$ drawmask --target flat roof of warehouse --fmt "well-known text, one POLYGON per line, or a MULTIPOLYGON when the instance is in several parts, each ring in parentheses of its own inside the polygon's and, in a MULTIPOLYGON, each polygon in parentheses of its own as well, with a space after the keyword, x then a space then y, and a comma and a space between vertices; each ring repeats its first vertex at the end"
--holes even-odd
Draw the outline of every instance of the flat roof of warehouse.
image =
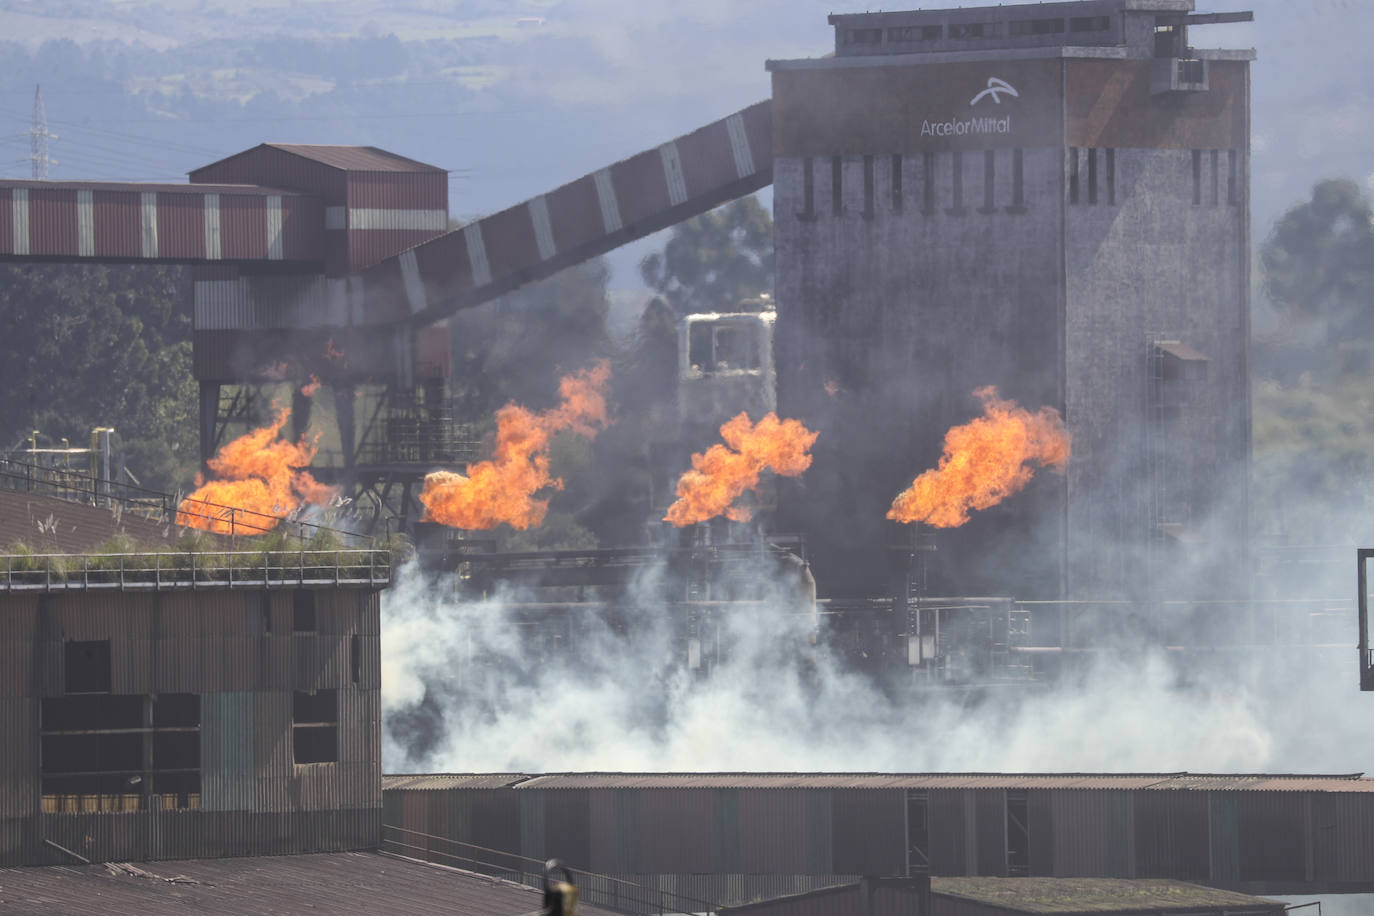
POLYGON ((1054 773, 1032 774, 966 773, 889 774, 877 773, 633 773, 591 772, 547 774, 400 774, 383 776, 383 789, 431 790, 512 788, 517 789, 676 789, 701 788, 828 789, 1111 789, 1219 791, 1374 792, 1374 779, 1363 778, 1363 774, 1206 774, 1185 772, 1146 774, 1124 773, 1054 773))
POLYGON ((1152 914, 1215 912, 1259 912, 1282 911, 1282 902, 1200 885, 1160 879, 952 877, 931 879, 931 893, 975 901, 1014 912, 1035 914, 1048 913, 1070 914, 1111 913, 1152 914))
MULTIPOLYGON (((357 852, 78 866, 46 866, 0 869, 0 912, 114 916, 175 916, 191 912, 213 916, 249 913, 272 916, 312 912, 346 914, 406 913, 410 916, 524 916, 541 908, 540 892, 505 880, 375 852, 357 852)), ((589 916, 611 916, 606 910, 583 905, 578 911, 589 916)))

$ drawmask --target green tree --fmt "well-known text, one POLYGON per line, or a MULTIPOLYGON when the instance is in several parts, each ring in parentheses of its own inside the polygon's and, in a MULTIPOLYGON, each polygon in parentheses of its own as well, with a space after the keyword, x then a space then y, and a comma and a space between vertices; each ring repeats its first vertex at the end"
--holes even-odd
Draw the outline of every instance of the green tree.
POLYGON ((8 331, 0 339, 0 387, 7 395, 0 403, 0 445, 13 446, 36 428, 52 440, 67 437, 73 446, 84 445, 93 426, 114 426, 122 462, 147 486, 170 490, 187 485, 198 466, 196 386, 192 374, 189 276, 185 270, 164 267, 72 265, 0 265, 0 311, 8 331))
POLYGON ((740 301, 772 290, 774 273, 772 216, 752 194, 680 224, 673 229, 663 251, 647 255, 641 263, 641 273, 645 283, 665 300, 679 317, 691 313, 733 309, 740 301))

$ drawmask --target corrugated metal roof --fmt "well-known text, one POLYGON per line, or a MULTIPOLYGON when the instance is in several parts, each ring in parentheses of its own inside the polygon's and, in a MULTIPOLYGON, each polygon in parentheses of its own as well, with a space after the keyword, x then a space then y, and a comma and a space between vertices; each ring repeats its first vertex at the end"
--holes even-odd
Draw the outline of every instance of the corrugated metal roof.
POLYGON ((944 877, 933 877, 931 881, 932 894, 957 897, 1025 913, 1165 913, 1185 910, 1196 914, 1199 908, 1235 908, 1260 909, 1273 908, 1282 913, 1282 902, 1229 891, 1181 882, 1157 879, 944 877))
POLYGON ((476 789, 501 788, 509 786, 528 778, 521 774, 418 774, 414 775, 383 775, 383 790, 399 789, 414 790, 476 789))
POLYGON ((917 774, 854 773, 633 773, 591 772, 551 774, 430 774, 413 776, 395 775, 384 777, 384 789, 496 788, 535 789, 610 789, 631 788, 678 789, 701 788, 831 789, 1121 789, 1152 790, 1374 792, 1374 779, 1362 778, 1362 774, 1310 775, 1303 774, 1081 773, 1011 774, 987 773, 939 773, 917 774))
POLYGON ((13 187, 50 190, 84 190, 139 193, 145 192, 205 194, 216 193, 228 195, 271 196, 286 196, 290 197, 309 196, 302 192, 247 184, 198 184, 169 182, 165 183, 63 180, 0 179, 0 189, 13 187))
MULTIPOLYGON (((336 914, 404 913, 413 916, 524 916, 540 908, 540 896, 535 890, 503 880, 378 853, 365 852, 154 862, 137 865, 55 866, 0 869, 0 909, 9 912, 113 916, 177 916, 189 912, 208 914, 293 914, 307 911, 336 914)), ((584 905, 579 910, 587 916, 609 916, 607 911, 584 905)))
POLYGON ((422 171, 445 172, 443 169, 371 146, 316 145, 268 143, 263 145, 306 158, 338 169, 352 171, 378 171, 409 172, 422 171))
POLYGON ((45 552, 76 553, 87 552, 118 534, 125 534, 144 544, 169 544, 185 533, 186 529, 160 521, 151 520, 126 512, 118 515, 111 509, 37 493, 0 488, 0 550, 20 542, 45 552))

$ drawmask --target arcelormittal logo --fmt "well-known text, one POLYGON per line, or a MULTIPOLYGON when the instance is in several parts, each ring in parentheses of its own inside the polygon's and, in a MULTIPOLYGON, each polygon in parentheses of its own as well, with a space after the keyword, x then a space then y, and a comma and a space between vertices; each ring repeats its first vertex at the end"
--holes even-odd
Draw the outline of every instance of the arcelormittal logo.
POLYGON ((1001 94, 1006 94, 1014 98, 1020 98, 1017 90, 1004 80, 994 77, 989 77, 987 84, 987 88, 975 95, 969 104, 973 107, 984 98, 991 97, 995 103, 1000 105, 1001 94))

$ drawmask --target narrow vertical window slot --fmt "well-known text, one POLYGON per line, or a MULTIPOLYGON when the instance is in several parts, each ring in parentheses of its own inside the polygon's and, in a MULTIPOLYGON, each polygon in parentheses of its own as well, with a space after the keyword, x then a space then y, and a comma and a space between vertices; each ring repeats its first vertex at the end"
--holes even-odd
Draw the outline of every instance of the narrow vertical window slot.
POLYGON ((799 219, 806 220, 815 220, 814 197, 814 165, 812 157, 804 157, 803 162, 803 209, 796 214, 799 219))
POLYGON ((1068 150, 1069 160, 1069 203, 1076 205, 1080 200, 1080 179, 1078 149, 1071 146, 1068 150))
POLYGON ((1201 205, 1201 181, 1202 159, 1202 151, 1194 149, 1192 153, 1192 203, 1196 206, 1201 205))
POLYGON ((1009 213, 1018 214, 1025 212, 1024 189, 1024 157, 1022 148, 1013 149, 1012 167, 1012 205, 1006 209, 1009 213))
POLYGON ((1210 157, 1211 185, 1211 198, 1210 202, 1213 207, 1218 206, 1220 202, 1219 193, 1219 150, 1214 149, 1209 151, 1210 157))
POLYGON ((1228 153, 1227 204, 1233 206, 1238 203, 1238 151, 1232 148, 1228 153))
POLYGON ((891 162, 891 180, 892 208, 894 212, 900 213, 903 208, 903 163, 901 154, 893 154, 891 162))
POLYGON ((951 207, 946 210, 946 215, 959 216, 965 215, 966 211, 964 207, 963 194, 963 156, 961 151, 954 151, 952 155, 952 190, 951 207))
POLYGON ((874 157, 866 154, 863 158, 863 181, 864 203, 862 215, 866 219, 872 219, 875 213, 874 206, 875 191, 874 186, 874 157))
POLYGON ((358 685, 361 679, 362 653, 361 636, 357 634, 352 634, 350 641, 350 662, 351 680, 354 685, 358 685))
POLYGON ((831 181, 832 215, 837 217, 842 215, 843 209, 842 183, 843 161, 841 156, 833 156, 831 160, 831 181))
POLYGON ((1097 148, 1088 148, 1087 153, 1087 167, 1088 205, 1096 205, 1098 201, 1097 148))
POLYGON ((1117 204, 1116 189, 1116 157, 1114 148, 1107 148, 1105 152, 1107 203, 1113 206, 1117 204))
POLYGON ((984 151, 983 185, 984 183, 983 205, 978 211, 983 214, 991 214, 996 212, 995 201, 995 151, 990 149, 984 151))
POLYGON ((923 152, 922 157, 922 212, 927 215, 935 213, 935 167, 936 157, 934 152, 923 152))

